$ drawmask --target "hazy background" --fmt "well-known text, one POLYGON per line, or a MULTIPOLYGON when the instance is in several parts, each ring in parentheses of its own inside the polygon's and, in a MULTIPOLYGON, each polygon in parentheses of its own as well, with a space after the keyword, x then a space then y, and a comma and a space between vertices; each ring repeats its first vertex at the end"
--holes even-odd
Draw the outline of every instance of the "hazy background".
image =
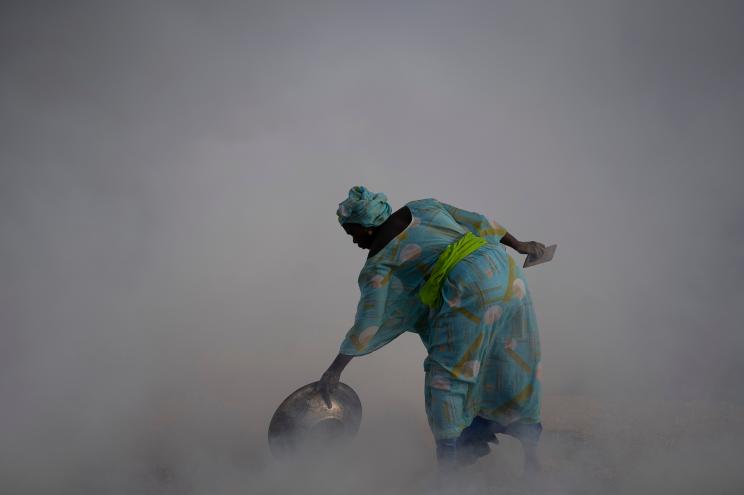
MULTIPOLYGON (((418 480, 432 476, 433 446, 423 409, 423 348, 415 335, 406 335, 378 352, 352 362, 343 377, 361 396, 366 412, 359 439, 344 456, 292 466, 277 465, 268 457, 265 434, 272 412, 290 391, 320 376, 352 323, 358 295, 356 277, 366 255, 339 229, 334 210, 356 183, 387 194, 394 209, 413 199, 431 197, 494 217, 520 239, 559 244, 554 262, 526 270, 541 329, 544 359, 546 492, 742 493, 744 338, 744 3, 733 1, 366 1, 120 2, 1 2, 0 21, 0 492, 7 493, 332 493, 412 493, 418 480)), ((479 468, 486 494, 509 482, 521 494, 519 446, 507 439, 479 468)))

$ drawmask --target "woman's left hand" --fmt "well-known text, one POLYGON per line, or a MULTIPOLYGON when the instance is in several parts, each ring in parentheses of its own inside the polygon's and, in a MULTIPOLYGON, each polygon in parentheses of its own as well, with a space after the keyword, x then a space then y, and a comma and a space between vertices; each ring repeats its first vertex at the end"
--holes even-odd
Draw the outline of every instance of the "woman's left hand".
POLYGON ((352 360, 353 356, 339 353, 329 367, 323 374, 320 379, 315 385, 315 390, 320 393, 327 407, 332 408, 330 397, 338 386, 341 374, 346 365, 352 360))
POLYGON ((316 384, 315 388, 321 395, 327 407, 331 409, 332 403, 331 405, 330 395, 334 392, 338 385, 340 380, 340 372, 336 372, 332 370, 325 371, 320 379, 316 384))

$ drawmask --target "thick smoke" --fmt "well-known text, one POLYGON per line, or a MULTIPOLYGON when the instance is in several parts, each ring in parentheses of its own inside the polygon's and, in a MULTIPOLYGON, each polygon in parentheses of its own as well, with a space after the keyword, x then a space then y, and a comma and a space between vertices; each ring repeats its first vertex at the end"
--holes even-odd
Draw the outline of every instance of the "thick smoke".
POLYGON ((335 354, 357 306, 356 276, 365 257, 338 226, 334 212, 352 184, 387 193, 395 209, 410 200, 431 197, 494 217, 520 239, 559 243, 555 261, 526 271, 539 320, 544 358, 544 473, 535 481, 522 478, 519 443, 507 437, 461 479, 459 489, 476 493, 741 493, 744 475, 739 466, 744 438, 743 339, 744 143, 744 9, 739 2, 642 1, 482 2, 238 2, 3 2, 0 17, 0 493, 153 493, 425 493, 435 478, 433 446, 423 408, 423 347, 411 334, 373 354, 353 361, 341 379, 357 390, 365 406, 361 433, 352 445, 282 465, 270 459, 265 435, 272 412, 290 391, 318 378, 335 354))

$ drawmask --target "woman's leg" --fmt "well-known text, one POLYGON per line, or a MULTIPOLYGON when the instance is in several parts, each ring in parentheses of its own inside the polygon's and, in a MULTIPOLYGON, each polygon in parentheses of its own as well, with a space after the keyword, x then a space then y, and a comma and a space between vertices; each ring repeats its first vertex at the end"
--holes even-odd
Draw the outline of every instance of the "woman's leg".
POLYGON ((440 465, 447 465, 447 466, 456 464, 457 460, 457 438, 452 438, 450 439, 441 439, 436 441, 436 457, 440 465))
POLYGON ((425 380, 425 403, 428 422, 436 443, 436 456, 440 467, 450 470, 463 463, 463 445, 461 432, 463 431, 464 409, 467 398, 468 384, 455 379, 449 372, 435 364, 428 364, 425 380))

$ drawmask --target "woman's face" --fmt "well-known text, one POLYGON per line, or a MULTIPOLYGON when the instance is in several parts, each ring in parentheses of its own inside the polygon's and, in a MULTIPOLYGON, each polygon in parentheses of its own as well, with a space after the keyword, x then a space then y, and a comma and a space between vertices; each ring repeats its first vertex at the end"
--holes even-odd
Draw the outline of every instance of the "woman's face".
POLYGON ((348 235, 352 236, 353 242, 363 249, 370 249, 374 237, 375 229, 371 227, 365 227, 356 223, 345 223, 341 225, 348 235), (372 234, 368 234, 371 229, 372 234))

